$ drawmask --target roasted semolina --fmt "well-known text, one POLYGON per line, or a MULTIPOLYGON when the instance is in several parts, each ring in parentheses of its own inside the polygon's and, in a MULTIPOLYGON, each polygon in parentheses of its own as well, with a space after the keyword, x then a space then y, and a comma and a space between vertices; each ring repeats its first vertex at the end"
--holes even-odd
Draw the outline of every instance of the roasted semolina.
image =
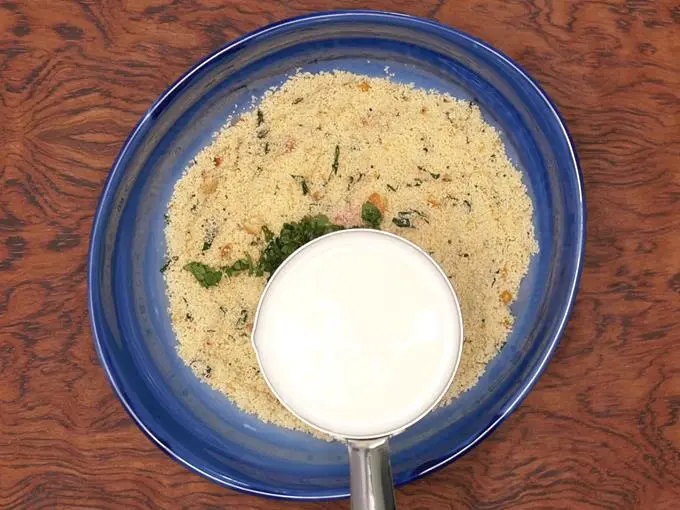
POLYGON ((363 224, 362 215, 383 229, 401 235, 425 249, 439 262, 453 283, 460 300, 465 328, 464 348, 457 376, 443 402, 451 402, 458 394, 474 385, 506 340, 513 322, 509 308, 537 248, 532 221, 532 204, 518 170, 510 162, 497 131, 484 121, 476 104, 433 91, 422 90, 386 79, 339 72, 295 75, 276 90, 269 91, 257 107, 229 123, 195 159, 175 186, 165 228, 169 262, 164 268, 172 322, 178 341, 178 353, 200 378, 224 393, 241 409, 282 427, 311 431, 280 405, 262 378, 250 340, 252 322, 267 274, 258 277, 253 268, 266 242, 265 232, 279 233, 284 223, 323 213, 331 222, 349 227, 363 224), (209 269, 228 267, 221 280, 209 269))

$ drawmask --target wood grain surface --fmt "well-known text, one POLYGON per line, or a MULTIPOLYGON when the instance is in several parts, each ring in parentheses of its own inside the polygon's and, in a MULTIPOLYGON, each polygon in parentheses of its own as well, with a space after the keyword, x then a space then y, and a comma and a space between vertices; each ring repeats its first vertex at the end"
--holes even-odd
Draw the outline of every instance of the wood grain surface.
POLYGON ((523 65, 548 91, 566 119, 581 158, 589 210, 586 263, 580 295, 565 336, 545 375, 523 404, 489 439, 461 460, 398 491, 398 503, 408 509, 680 509, 680 5, 677 1, 439 0, 330 1, 314 0, 173 0, 77 1, 0 0, 0 509, 87 508, 126 509, 228 508, 258 510, 282 508, 329 509, 349 508, 347 501, 301 505, 246 496, 214 485, 180 467, 154 447, 123 411, 100 368, 93 348, 86 309, 86 255, 91 222, 103 181, 124 139, 151 102, 193 62, 242 33, 286 17, 335 8, 372 8, 399 11, 440 20, 488 41, 523 65))

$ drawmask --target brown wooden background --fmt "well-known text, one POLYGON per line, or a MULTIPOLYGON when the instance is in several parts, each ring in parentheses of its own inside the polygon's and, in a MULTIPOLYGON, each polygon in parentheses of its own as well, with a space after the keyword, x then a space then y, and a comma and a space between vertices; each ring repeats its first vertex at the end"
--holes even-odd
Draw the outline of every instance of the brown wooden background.
POLYGON ((89 231, 101 185, 124 138, 151 102, 194 61, 238 35, 272 21, 316 10, 367 7, 399 11, 438 19, 486 40, 521 63, 554 98, 570 127, 582 161, 589 211, 586 268, 575 312, 559 350, 539 384, 513 416, 490 439, 457 463, 398 491, 398 502, 407 509, 680 509, 680 9, 679 1, 437 0, 332 1, 312 0, 180 0, 72 1, 0 0, 0 509, 85 508, 155 509, 205 508, 264 509, 287 508, 348 509, 348 502, 299 505, 256 498, 219 488, 186 471, 153 447, 127 416, 110 389, 93 350, 86 309, 85 263, 89 231))

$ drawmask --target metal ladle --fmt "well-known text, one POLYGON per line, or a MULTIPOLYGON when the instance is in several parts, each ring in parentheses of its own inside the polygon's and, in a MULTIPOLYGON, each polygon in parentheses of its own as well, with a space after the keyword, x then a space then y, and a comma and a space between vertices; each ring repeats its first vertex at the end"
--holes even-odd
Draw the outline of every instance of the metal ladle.
POLYGON ((308 425, 347 444, 349 454, 351 506, 353 510, 388 510, 396 508, 393 481, 391 471, 389 449, 389 438, 401 432, 421 419, 433 409, 445 394, 453 379, 458 366, 462 350, 463 332, 462 318, 457 297, 446 275, 432 258, 423 250, 409 241, 388 232, 369 230, 373 234, 387 236, 401 243, 405 243, 416 249, 418 255, 435 266, 440 277, 445 281, 453 299, 451 314, 458 317, 458 355, 448 383, 439 396, 432 401, 428 408, 413 420, 402 424, 385 434, 376 437, 342 436, 306 420, 281 397, 268 377, 258 349, 258 321, 268 312, 267 299, 268 292, 286 265, 316 244, 327 242, 332 236, 358 236, 367 229, 351 229, 337 232, 323 236, 303 246, 285 260, 271 277, 260 299, 253 328, 252 341, 262 373, 271 391, 290 412, 308 425))

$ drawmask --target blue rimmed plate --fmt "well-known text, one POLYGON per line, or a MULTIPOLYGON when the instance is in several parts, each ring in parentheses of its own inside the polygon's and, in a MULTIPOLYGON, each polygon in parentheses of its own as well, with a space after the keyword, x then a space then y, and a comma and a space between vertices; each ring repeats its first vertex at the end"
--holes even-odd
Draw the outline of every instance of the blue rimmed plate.
POLYGON ((233 111, 298 70, 313 71, 337 69, 383 77, 386 65, 397 80, 443 91, 478 102, 486 119, 500 130, 512 161, 521 169, 535 207, 535 226, 541 252, 534 258, 513 309, 518 318, 508 342, 477 385, 451 405, 434 413, 392 441, 394 478, 401 485, 456 459, 488 435, 523 399, 545 367, 564 328, 575 297, 583 260, 585 211, 581 178, 574 149, 562 120, 546 95, 517 64, 482 42, 436 22, 390 13, 354 11, 315 14, 270 25, 227 45, 193 67, 152 105, 125 143, 111 171, 94 220, 89 257, 89 306, 96 347, 111 384, 133 419, 158 446, 180 463, 222 485, 253 493, 295 499, 326 499, 348 495, 348 472, 345 447, 267 425, 238 411, 224 396, 198 381, 176 354, 162 276, 158 270, 164 260, 163 215, 173 187, 185 167, 233 111))

